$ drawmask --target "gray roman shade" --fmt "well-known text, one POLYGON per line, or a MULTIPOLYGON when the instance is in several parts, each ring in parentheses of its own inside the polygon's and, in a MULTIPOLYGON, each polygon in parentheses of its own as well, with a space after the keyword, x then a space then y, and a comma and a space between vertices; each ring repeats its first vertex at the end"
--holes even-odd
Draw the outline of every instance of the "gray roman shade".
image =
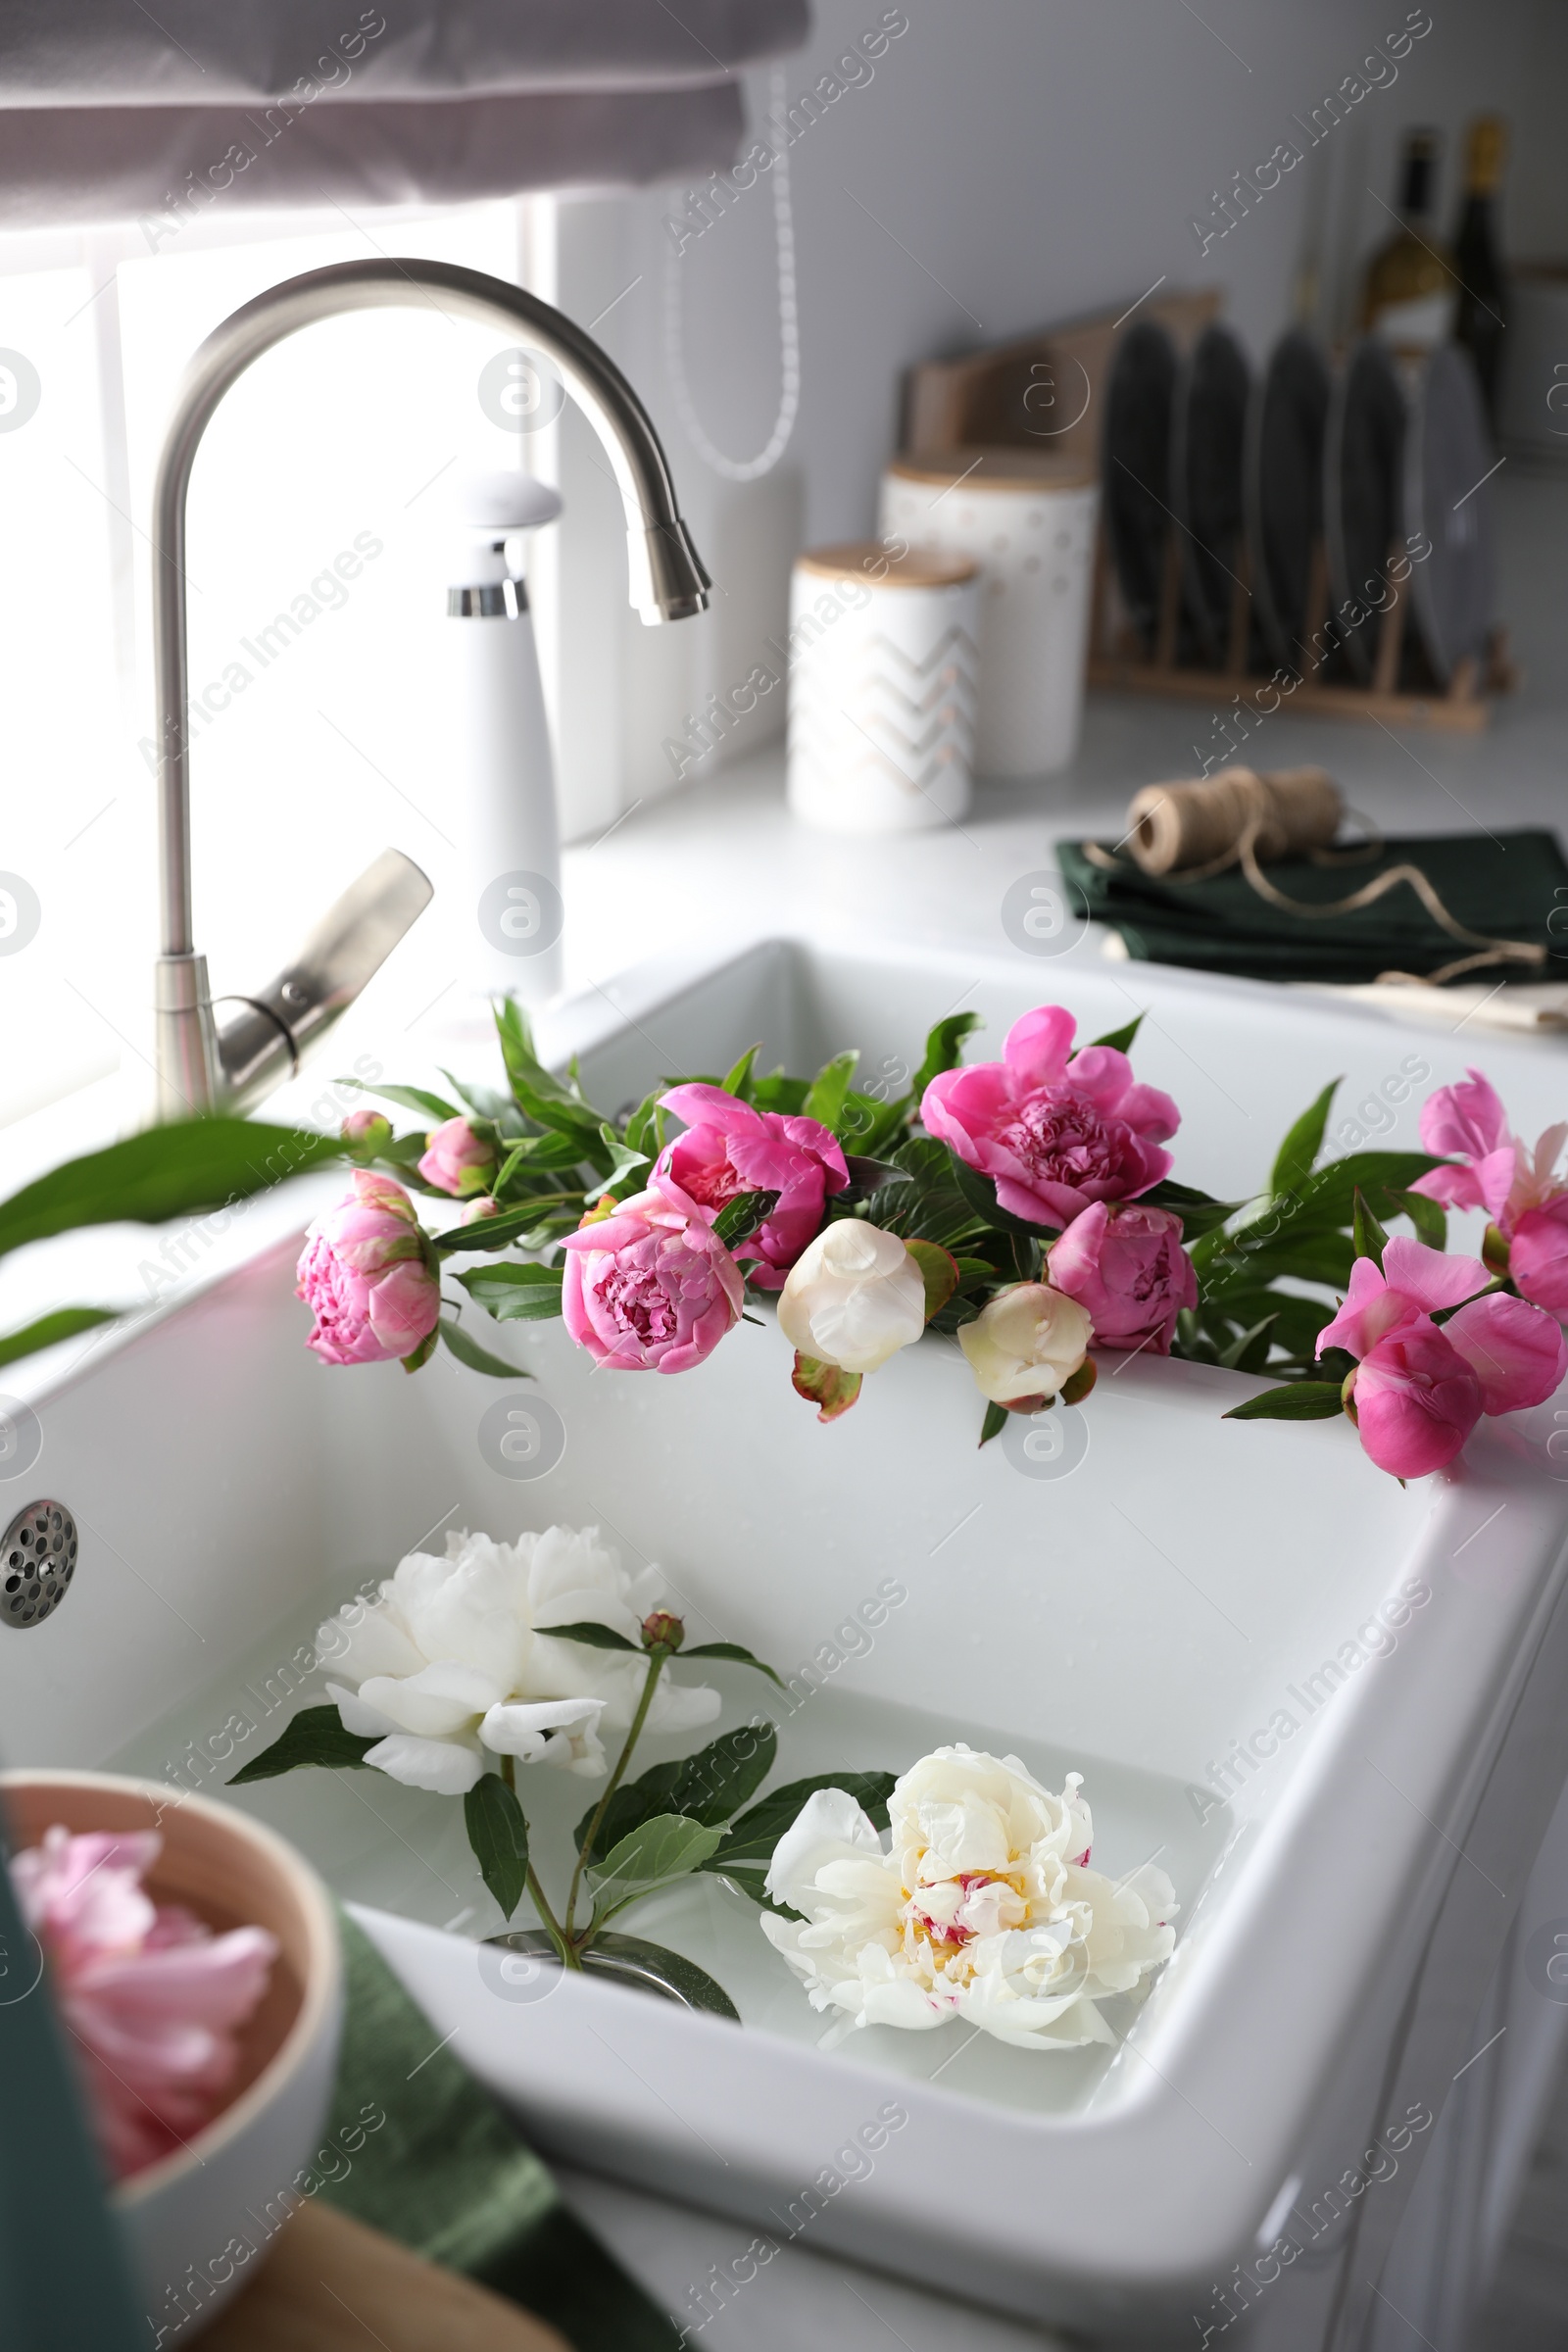
POLYGON ((702 173, 731 162, 744 124, 738 70, 802 45, 809 29, 808 0, 679 0, 678 11, 656 0, 349 0, 329 11, 317 0, 4 0, 0 8, 0 226, 13 228, 126 219, 176 223, 217 204, 294 208, 465 200, 540 189, 628 184, 702 173))

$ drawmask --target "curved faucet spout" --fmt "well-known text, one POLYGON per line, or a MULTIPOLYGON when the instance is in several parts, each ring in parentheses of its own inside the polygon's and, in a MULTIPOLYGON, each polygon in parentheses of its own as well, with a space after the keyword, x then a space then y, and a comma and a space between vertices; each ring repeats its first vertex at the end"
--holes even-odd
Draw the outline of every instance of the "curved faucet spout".
POLYGON ((164 444, 154 492, 154 641, 158 722, 161 932, 157 1002, 160 1116, 178 1116, 216 1106, 227 1092, 211 1010, 204 960, 194 950, 191 899, 185 516, 191 467, 205 428, 229 388, 258 356, 317 320, 358 309, 419 305, 504 328, 552 361, 600 440, 622 496, 627 524, 630 602, 647 623, 690 617, 706 609, 710 582, 680 516, 662 444, 636 394, 600 346, 559 311, 504 280, 445 263, 388 258, 334 266, 287 280, 235 312, 201 346, 190 364, 164 444))

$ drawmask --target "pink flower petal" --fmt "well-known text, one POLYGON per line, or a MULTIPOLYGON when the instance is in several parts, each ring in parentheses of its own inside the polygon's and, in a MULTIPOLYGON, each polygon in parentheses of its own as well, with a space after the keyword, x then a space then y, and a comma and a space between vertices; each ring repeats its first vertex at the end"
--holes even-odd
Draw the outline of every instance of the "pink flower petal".
POLYGON ((1471 1067, 1464 1082, 1437 1090, 1422 1107, 1419 1131, 1425 1148, 1429 1152, 1480 1159, 1508 1141, 1507 1117, 1499 1098, 1483 1073, 1471 1067))
POLYGON ((1024 1014, 1010 1029, 1004 1045, 1004 1062, 1023 1089, 1058 1082, 1064 1074, 1077 1025, 1075 1016, 1062 1006, 1043 1006, 1024 1014))
POLYGON ((1555 1393, 1568 1367, 1568 1347, 1559 1324, 1542 1307, 1496 1293, 1464 1305, 1443 1326, 1443 1336, 1471 1365, 1481 1386, 1484 1412, 1494 1416, 1539 1404, 1555 1393))
POLYGON ((1384 1275, 1389 1285, 1429 1312, 1459 1304, 1487 1287, 1492 1278, 1481 1260, 1441 1251, 1401 1235, 1390 1238, 1383 1254, 1384 1275))

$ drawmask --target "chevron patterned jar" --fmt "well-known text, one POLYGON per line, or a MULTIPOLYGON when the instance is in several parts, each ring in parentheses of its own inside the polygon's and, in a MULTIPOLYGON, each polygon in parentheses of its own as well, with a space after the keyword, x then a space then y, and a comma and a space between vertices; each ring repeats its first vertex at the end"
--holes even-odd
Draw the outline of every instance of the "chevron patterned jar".
POLYGON ((967 555, 982 568, 977 773, 1011 778, 1045 775, 1065 766, 1076 751, 1081 723, 1098 497, 1089 460, 1024 449, 976 447, 902 456, 888 466, 882 485, 881 528, 916 549, 967 555))
POLYGON ((913 831, 956 821, 968 808, 976 702, 979 573, 973 561, 960 555, 910 552, 896 539, 830 546, 802 555, 794 568, 788 659, 790 680, 788 796, 793 814, 815 828, 866 835, 913 831))

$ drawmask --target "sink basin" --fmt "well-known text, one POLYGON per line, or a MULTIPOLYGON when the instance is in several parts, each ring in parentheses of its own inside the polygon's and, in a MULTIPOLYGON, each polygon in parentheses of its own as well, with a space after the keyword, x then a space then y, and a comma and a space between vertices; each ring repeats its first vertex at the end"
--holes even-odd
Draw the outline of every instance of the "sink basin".
MULTIPOLYGON (((445 1530, 598 1523, 628 1559, 659 1559, 697 1639, 742 1642, 783 1673, 779 1776, 905 1765, 953 1739, 1018 1756, 1050 1785, 1084 1772, 1100 1866, 1115 1878, 1153 1857, 1177 1886, 1178 1947, 1143 2008, 1110 2009, 1115 2050, 1019 2052, 954 2025, 922 2035, 873 2029, 835 2049, 743 1897, 709 1878, 643 1907, 631 1924, 702 1963, 732 1994, 743 2028, 576 1979, 514 1997, 474 1950, 501 1923, 467 1852, 459 1807, 367 1774, 305 1774, 233 1792, 299 1844, 360 1914, 458 2050, 558 2153, 1032 2315, 1092 2330, 1188 2339, 1256 2295, 1261 2342, 1316 2343, 1318 2319, 1366 2304, 1568 1769, 1568 1614, 1561 1605, 1568 1496, 1552 1406, 1485 1427, 1454 1471, 1404 1490, 1367 1463, 1348 1425, 1226 1424, 1219 1416, 1259 1384, 1207 1366, 1109 1356, 1082 1415, 1083 1458, 1030 1455, 1026 1422, 978 1452, 979 1398, 956 1346, 928 1342, 869 1378, 856 1411, 826 1429, 789 1388, 789 1348, 767 1314, 684 1377, 598 1376, 558 1325, 497 1327, 485 1340, 532 1377, 509 1389, 438 1355, 425 1370, 327 1371, 306 1352, 290 1240, 272 1243, 75 1371, 44 1363, 29 1395, 45 1438, 33 1484, 75 1511, 82 1560, 68 1603, 24 1645, 0 1637, 0 1721, 9 1764, 116 1764, 212 1792, 322 1688, 311 1635, 329 1610, 445 1530), (497 1415, 544 1398, 565 1433, 560 1458, 510 1464, 494 1444, 497 1415), (1359 2205, 1327 2187, 1391 2129, 1405 2133, 1399 2175, 1359 2205), (850 2164, 854 2134, 882 2116, 880 2149, 850 2164)), ((579 1050, 589 1096, 616 1107, 663 1074, 725 1068, 751 1042, 799 1070, 855 1042, 862 1076, 901 1085, 932 1020, 965 1004, 985 1014, 984 1053, 1031 1004, 1059 997, 1089 1039, 1148 1007, 1137 1069, 1182 1104, 1176 1174, 1231 1196, 1261 1182, 1281 1133, 1330 1074, 1346 1071, 1338 1148, 1414 1143, 1418 1102, 1476 1047, 1303 996, 1076 960, 863 955, 771 941, 716 968, 644 967, 556 1017, 548 1050, 579 1050)), ((1568 1060, 1537 1040, 1486 1042, 1483 1058, 1522 1129, 1532 1134, 1561 1109, 1568 1060)), ((562 1851, 583 1788, 548 1772, 524 1781, 541 1849, 562 1851)), ((716 1667, 729 1725, 758 1705, 757 1679, 716 1667)), ((301 1220, 338 1185, 293 1195, 301 1220)), ((646 1762, 695 1743, 648 1740, 646 1762)))

